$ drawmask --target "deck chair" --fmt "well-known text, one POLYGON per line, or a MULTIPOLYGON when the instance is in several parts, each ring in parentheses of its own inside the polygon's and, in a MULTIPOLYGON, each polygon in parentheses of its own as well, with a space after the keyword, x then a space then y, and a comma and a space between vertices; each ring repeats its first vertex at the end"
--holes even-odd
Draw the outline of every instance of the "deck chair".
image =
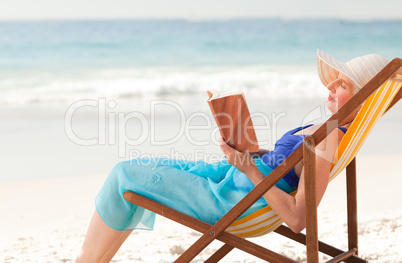
POLYGON ((225 244, 204 262, 218 262, 234 248, 242 250, 264 260, 271 262, 297 262, 285 256, 256 244, 245 238, 258 236, 273 231, 306 245, 307 262, 319 262, 318 252, 322 252, 332 257, 328 262, 367 262, 358 256, 357 204, 356 187, 356 164, 355 157, 377 120, 402 97, 402 73, 402 60, 397 57, 372 79, 350 100, 312 135, 305 138, 303 144, 298 148, 280 165, 214 225, 210 225, 137 194, 129 191, 125 192, 123 196, 126 200, 193 229, 202 233, 201 237, 182 254, 174 262, 189 262, 194 258, 215 239, 221 241, 225 244), (364 104, 339 145, 330 176, 331 181, 346 167, 348 224, 348 250, 344 251, 318 240, 317 213, 315 186, 315 147, 363 102, 364 104), (303 158, 304 160, 306 200, 306 235, 299 233, 294 233, 287 227, 282 225, 282 221, 269 206, 243 218, 238 219, 245 211, 299 162, 303 158))

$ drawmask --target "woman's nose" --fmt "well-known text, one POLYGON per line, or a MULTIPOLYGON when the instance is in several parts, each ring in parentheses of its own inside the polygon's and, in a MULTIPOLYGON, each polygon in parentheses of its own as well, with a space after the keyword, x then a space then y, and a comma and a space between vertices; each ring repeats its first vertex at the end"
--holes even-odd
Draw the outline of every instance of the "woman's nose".
POLYGON ((327 89, 330 91, 334 91, 336 86, 337 80, 337 79, 327 84, 327 89))

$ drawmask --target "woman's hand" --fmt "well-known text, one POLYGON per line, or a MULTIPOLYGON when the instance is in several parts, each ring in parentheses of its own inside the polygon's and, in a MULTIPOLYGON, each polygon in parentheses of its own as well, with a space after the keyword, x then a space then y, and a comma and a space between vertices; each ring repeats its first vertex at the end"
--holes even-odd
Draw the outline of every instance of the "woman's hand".
POLYGON ((249 153, 247 152, 243 153, 237 150, 230 146, 224 141, 222 137, 219 138, 220 147, 226 158, 228 163, 236 167, 238 170, 247 175, 247 173, 246 172, 251 170, 255 168, 257 168, 253 159, 249 153))

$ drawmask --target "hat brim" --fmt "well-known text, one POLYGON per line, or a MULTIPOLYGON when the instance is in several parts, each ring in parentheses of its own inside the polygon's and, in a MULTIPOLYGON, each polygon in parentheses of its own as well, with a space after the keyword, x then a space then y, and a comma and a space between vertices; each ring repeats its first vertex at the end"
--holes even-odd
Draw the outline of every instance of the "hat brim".
POLYGON ((339 72, 343 73, 345 75, 354 82, 354 84, 361 88, 358 83, 360 82, 356 80, 353 72, 346 63, 340 62, 342 61, 337 60, 329 55, 318 49, 317 52, 317 69, 319 77, 322 83, 326 86, 338 78, 339 72))

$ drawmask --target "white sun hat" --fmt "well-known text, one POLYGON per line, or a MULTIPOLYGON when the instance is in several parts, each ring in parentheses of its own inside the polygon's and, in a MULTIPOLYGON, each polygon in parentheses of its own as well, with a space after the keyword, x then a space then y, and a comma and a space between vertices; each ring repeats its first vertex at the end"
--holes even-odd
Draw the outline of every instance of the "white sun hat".
POLYGON ((340 72, 350 78, 359 89, 360 89, 365 85, 379 72, 389 63, 389 60, 379 55, 373 54, 363 56, 352 59, 345 63, 339 61, 328 55, 321 50, 317 50, 317 66, 318 74, 322 83, 326 86, 337 78, 339 73, 340 72))

